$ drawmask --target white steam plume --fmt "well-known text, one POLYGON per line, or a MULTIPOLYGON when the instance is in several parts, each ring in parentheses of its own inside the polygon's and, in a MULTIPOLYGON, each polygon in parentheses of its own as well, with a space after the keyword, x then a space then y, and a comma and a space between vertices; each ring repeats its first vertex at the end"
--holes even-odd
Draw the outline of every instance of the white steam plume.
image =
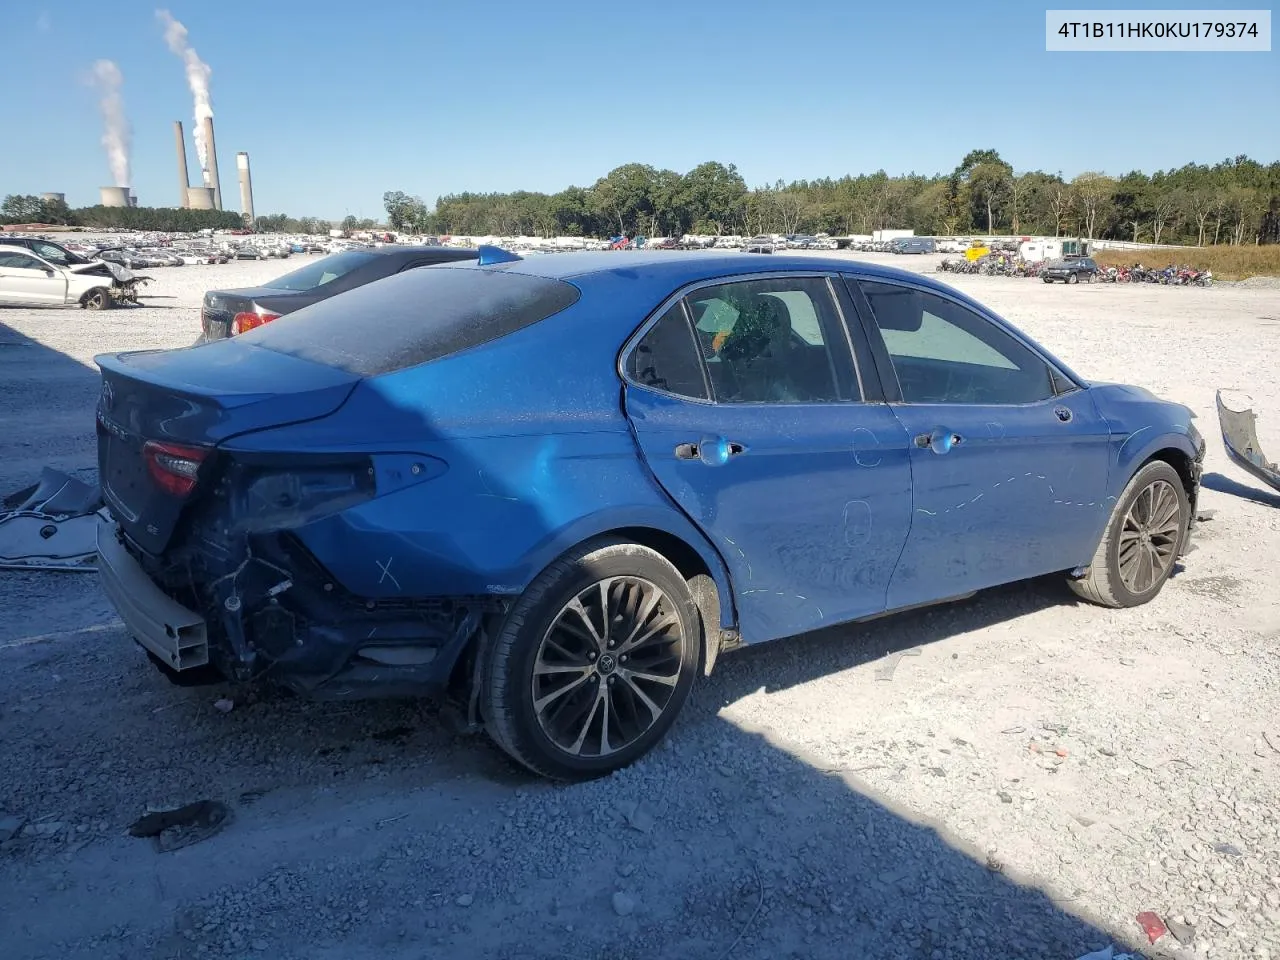
POLYGON ((165 9, 156 10, 156 15, 164 27, 165 40, 171 52, 183 59, 186 78, 193 98, 195 124, 192 133, 205 186, 212 186, 203 121, 213 117, 210 95, 209 82, 212 71, 189 44, 187 28, 165 9))
POLYGON ((121 91, 123 80, 121 72, 113 61, 103 59, 96 61, 93 65, 89 81, 100 93, 99 106, 104 122, 104 132, 101 141, 105 149, 115 185, 120 187, 129 186, 131 181, 130 161, 131 129, 124 112, 124 103, 121 91))

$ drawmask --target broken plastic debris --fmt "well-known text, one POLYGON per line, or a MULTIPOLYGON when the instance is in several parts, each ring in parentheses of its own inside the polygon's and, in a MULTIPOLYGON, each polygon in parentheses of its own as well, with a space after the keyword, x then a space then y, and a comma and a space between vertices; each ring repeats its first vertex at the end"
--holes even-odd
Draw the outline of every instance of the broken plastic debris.
POLYGON ((56 470, 44 468, 38 482, 0 500, 0 569, 34 569, 64 571, 96 571, 96 537, 99 514, 105 514, 99 488, 56 470))
POLYGON ((1261 449, 1257 433, 1257 417, 1252 409, 1253 399, 1241 392, 1219 390, 1215 396, 1222 435, 1228 458, 1251 475, 1280 491, 1280 465, 1268 459, 1261 449))
POLYGON ((220 698, 214 702, 213 706, 221 712, 228 713, 232 711, 235 705, 234 701, 228 698, 220 698))
POLYGON ((1136 916, 1137 921, 1148 938, 1149 942, 1153 944, 1168 932, 1167 928, 1162 920, 1156 913, 1149 911, 1143 911, 1136 916))
POLYGON ((1132 954, 1126 953, 1116 954, 1114 946, 1109 946, 1104 949, 1077 958, 1077 960, 1138 960, 1132 954))
POLYGON ((142 838, 153 838, 157 849, 161 852, 172 851, 207 839, 217 833, 228 822, 230 810, 219 801, 201 800, 174 810, 149 813, 136 820, 129 828, 130 836, 142 838))

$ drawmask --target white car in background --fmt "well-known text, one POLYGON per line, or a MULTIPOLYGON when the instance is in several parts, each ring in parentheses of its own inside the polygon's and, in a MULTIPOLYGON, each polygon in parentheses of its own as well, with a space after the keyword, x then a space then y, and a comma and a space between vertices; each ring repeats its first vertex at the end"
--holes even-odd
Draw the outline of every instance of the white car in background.
POLYGON ((25 248, 0 244, 0 304, 39 306, 81 306, 88 309, 106 309, 118 302, 137 303, 137 284, 150 278, 136 276, 117 264, 101 262, 60 266, 43 259, 25 248))

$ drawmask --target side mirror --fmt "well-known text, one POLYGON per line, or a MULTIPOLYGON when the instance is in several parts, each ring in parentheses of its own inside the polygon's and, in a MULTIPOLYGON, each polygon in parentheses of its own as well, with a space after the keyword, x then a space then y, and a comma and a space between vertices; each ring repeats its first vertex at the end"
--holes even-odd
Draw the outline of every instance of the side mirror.
POLYGON ((46 275, 50 277, 55 277, 55 269, 48 267, 46 267, 45 270, 46 275))

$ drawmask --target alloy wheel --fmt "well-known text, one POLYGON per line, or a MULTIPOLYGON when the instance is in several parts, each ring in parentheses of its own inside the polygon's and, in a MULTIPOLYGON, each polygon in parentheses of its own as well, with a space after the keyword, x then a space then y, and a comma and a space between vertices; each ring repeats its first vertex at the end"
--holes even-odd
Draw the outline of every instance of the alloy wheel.
POLYGON ((1177 493, 1168 481, 1159 479, 1146 486, 1133 500, 1123 520, 1118 539, 1118 563, 1121 580, 1129 591, 1136 595, 1145 594, 1159 585, 1174 562, 1182 532, 1181 504, 1177 493))
POLYGON ((543 734, 561 751, 576 757, 606 757, 634 743, 658 721, 674 697, 684 661, 692 647, 685 636, 674 600, 656 584, 642 577, 611 577, 594 583, 569 600, 554 617, 539 646, 532 670, 532 696, 534 711, 543 734))

